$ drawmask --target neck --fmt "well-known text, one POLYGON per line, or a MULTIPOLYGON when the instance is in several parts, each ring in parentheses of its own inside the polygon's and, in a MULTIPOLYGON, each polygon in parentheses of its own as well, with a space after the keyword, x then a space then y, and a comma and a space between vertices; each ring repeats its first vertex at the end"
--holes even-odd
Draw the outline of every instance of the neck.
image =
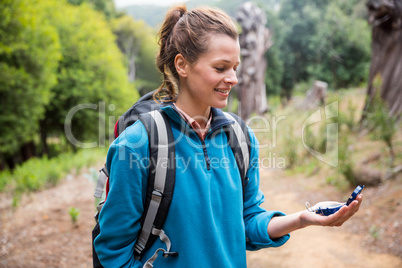
POLYGON ((200 105, 193 105, 189 102, 186 102, 182 99, 178 97, 177 101, 176 102, 176 106, 180 108, 182 110, 189 116, 195 120, 201 127, 201 128, 205 128, 211 111, 211 107, 208 106, 204 107, 200 107, 200 105))

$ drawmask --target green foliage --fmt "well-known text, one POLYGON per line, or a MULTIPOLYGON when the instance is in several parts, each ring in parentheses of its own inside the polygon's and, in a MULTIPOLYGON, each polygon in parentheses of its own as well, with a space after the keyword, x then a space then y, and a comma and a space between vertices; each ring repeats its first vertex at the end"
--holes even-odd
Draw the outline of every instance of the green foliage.
POLYGON ((284 37, 282 41, 278 44, 281 48, 282 54, 280 58, 283 62, 285 71, 282 78, 282 86, 285 90, 287 96, 291 95, 292 89, 296 83, 313 79, 325 80, 333 88, 357 85, 366 80, 370 58, 370 30, 366 20, 356 7, 362 1, 347 1, 343 0, 327 1, 315 1, 303 2, 296 0, 283 0, 278 15, 283 24, 281 31, 284 37))
POLYGON ((86 3, 90 5, 93 9, 98 11, 102 13, 109 19, 110 19, 116 16, 116 12, 114 2, 113 0, 68 0, 69 3, 73 5, 82 5, 80 4, 86 3))
MULTIPOLYGON (((311 127, 306 127, 304 130, 304 142, 306 146, 310 148, 315 150, 316 146, 316 137, 311 129, 311 127)), ((305 152, 307 153, 305 154, 310 155, 308 151, 305 152)))
POLYGON ((110 0, 73 1, 75 5, 68 4, 66 0, 32 0, 3 0, 0 12, 0 126, 0 157, 3 167, 5 160, 10 160, 10 167, 24 160, 19 150, 27 143, 39 144, 39 131, 41 135, 42 150, 46 148, 47 137, 52 136, 61 139, 65 134, 65 125, 71 118, 71 124, 66 127, 72 129, 72 135, 79 141, 99 141, 103 136, 107 137, 115 122, 115 117, 125 112, 138 97, 133 84, 128 84, 127 71, 123 64, 123 57, 115 43, 115 38, 104 15, 97 11, 114 3, 110 0), (79 108, 81 104, 93 104, 92 108, 82 108, 67 119, 68 113, 74 108, 79 108))
POLYGON ((58 180, 60 179, 60 175, 62 175, 62 166, 56 165, 54 159, 53 161, 46 158, 41 159, 33 158, 23 164, 19 166, 14 170, 13 175, 18 186, 18 190, 31 192, 32 191, 38 191, 48 183, 51 185, 55 185, 58 180))
POLYGON ((325 181, 326 181, 326 183, 334 186, 339 190, 343 192, 348 191, 350 187, 350 183, 342 176, 339 176, 339 174, 335 175, 332 175, 327 177, 325 181))
MULTIPOLYGON (((301 82, 309 82, 318 79, 328 82, 330 88, 348 87, 358 85, 366 81, 368 74, 370 55, 370 30, 367 20, 366 0, 314 0, 310 1, 290 0, 252 0, 267 13, 267 26, 273 35, 273 45, 266 54, 268 65, 266 77, 267 91, 268 95, 279 94, 290 98, 295 85, 301 82)), ((164 7, 148 5, 134 5, 124 9, 131 16, 137 20, 142 19, 149 25, 156 28, 160 27, 167 9, 164 7)), ((227 12, 230 16, 235 17, 238 7, 246 0, 223 1, 202 0, 187 2, 188 9, 205 5, 218 7, 227 12)))
POLYGON ((45 107, 51 100, 51 89, 56 83, 56 71, 58 62, 61 57, 59 39, 57 33, 49 21, 44 11, 43 1, 35 0, 2 1, 0 11, 0 131, 0 154, 13 154, 25 143, 31 141, 33 136, 38 130, 39 121, 44 117, 45 107))
POLYGON ((381 140, 388 146, 390 153, 390 167, 393 167, 393 162, 395 155, 393 148, 393 138, 395 135, 397 127, 397 117, 389 115, 389 109, 380 95, 382 82, 382 79, 380 75, 378 75, 374 78, 373 85, 375 92, 374 98, 370 101, 367 114, 367 119, 368 125, 371 130, 371 136, 376 140, 381 140))
POLYGON ((80 213, 79 209, 78 209, 74 207, 70 207, 68 210, 68 212, 70 216, 71 220, 74 225, 77 223, 80 213))
POLYGON ((11 176, 11 172, 9 170, 5 170, 5 171, 0 172, 0 192, 2 192, 6 191, 7 188, 6 188, 10 183, 12 178, 11 176))
POLYGON ((132 78, 135 78, 136 87, 142 92, 148 92, 160 86, 162 79, 161 75, 158 71, 156 65, 156 58, 158 47, 156 39, 156 33, 154 29, 144 23, 144 21, 136 21, 132 18, 128 16, 122 16, 112 21, 111 25, 114 33, 117 37, 117 43, 121 51, 124 53, 125 57, 126 66, 131 66, 132 78))
POLYGON ((276 95, 280 95, 281 91, 281 87, 282 79, 284 72, 284 64, 282 58, 283 56, 280 45, 283 41, 283 32, 280 30, 284 27, 283 23, 276 15, 272 10, 266 9, 267 22, 267 26, 272 34, 272 38, 274 41, 272 47, 266 52, 266 56, 268 65, 266 72, 265 79, 267 91, 268 96, 276 95))
MULTIPOLYGON (((310 148, 319 153, 324 154, 326 153, 327 135, 327 133, 326 124, 321 124, 318 130, 319 131, 315 130, 316 134, 311 128, 315 125, 311 125, 310 127, 307 127, 303 130, 305 131, 304 136, 305 137, 304 141, 306 146, 310 148)), ((311 156, 311 154, 307 151, 306 150, 307 156, 311 156)))
POLYGON ((281 8, 279 13, 279 17, 284 23, 284 27, 283 32, 284 36, 283 43, 280 44, 283 52, 284 67, 286 71, 282 79, 282 86, 286 89, 291 89, 296 82, 306 80, 308 76, 307 65, 311 61, 315 51, 314 47, 309 45, 311 37, 314 36, 322 19, 322 13, 316 6, 315 1, 308 4, 300 1, 290 0, 286 0, 281 3, 281 8))
MULTIPOLYGON (((52 88, 53 98, 51 103, 46 108, 46 116, 43 123, 49 134, 64 135, 64 124, 71 109, 81 104, 95 104, 94 108, 79 109, 77 113, 73 114, 71 127, 72 133, 77 140, 83 141, 88 140, 97 141, 102 130, 99 125, 104 120, 107 124, 109 116, 120 115, 129 107, 136 98, 137 94, 129 84, 126 75, 127 71, 123 65, 123 58, 115 43, 115 38, 103 16, 85 4, 78 6, 67 5, 62 2, 48 1, 48 18, 56 28, 60 38, 61 48, 63 58, 60 62, 57 75, 58 84, 52 88), (101 111, 102 102, 105 109, 101 111), (115 109, 110 109, 112 103, 115 109)), ((109 129, 105 129, 107 137, 109 129)))
POLYGON ((353 105, 353 104, 350 99, 348 102, 347 110, 345 112, 341 112, 341 110, 338 115, 338 120, 340 127, 344 125, 346 126, 348 131, 352 131, 355 130, 357 123, 355 117, 356 119, 356 115, 357 107, 353 105))
POLYGON ((314 56, 314 61, 308 67, 308 71, 310 75, 319 79, 326 81, 334 88, 359 85, 363 81, 365 81, 368 75, 368 71, 370 58, 370 32, 368 24, 365 20, 347 14, 341 8, 341 4, 339 0, 331 3, 328 7, 325 15, 315 35, 313 36, 309 45, 315 49, 314 56))
POLYGON ((81 150, 76 153, 65 153, 53 158, 49 159, 45 157, 40 159, 38 158, 33 158, 16 167, 12 172, 8 171, 4 171, 0 172, 0 192, 3 191, 12 192, 14 196, 13 206, 17 206, 22 194, 42 190, 46 188, 55 186, 59 183, 61 179, 74 170, 77 174, 83 167, 99 162, 99 155, 105 155, 106 153, 104 149, 87 149, 85 150, 81 150))
POLYGON ((338 161, 339 173, 352 185, 356 185, 356 179, 353 170, 354 164, 351 156, 350 145, 351 145, 350 141, 348 137, 345 133, 341 133, 340 135, 338 151, 338 161))
POLYGON ((284 140, 285 138, 285 141, 282 150, 282 155, 284 156, 286 163, 286 169, 290 169, 294 168, 297 163, 298 159, 298 150, 297 152, 298 144, 298 139, 293 133, 293 129, 291 128, 285 135, 284 140))

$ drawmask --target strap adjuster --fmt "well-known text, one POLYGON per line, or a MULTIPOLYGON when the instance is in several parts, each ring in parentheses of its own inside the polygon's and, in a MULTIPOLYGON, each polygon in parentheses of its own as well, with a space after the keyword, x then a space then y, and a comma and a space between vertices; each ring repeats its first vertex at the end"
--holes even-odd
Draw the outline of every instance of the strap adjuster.
POLYGON ((109 176, 109 175, 105 167, 103 167, 103 168, 99 170, 98 182, 97 183, 95 191, 94 197, 98 198, 102 198, 103 193, 104 191, 104 187, 107 180, 109 176))
POLYGON ((152 197, 153 195, 152 199, 157 200, 158 200, 159 203, 160 201, 161 200, 163 196, 163 192, 162 191, 158 189, 154 189, 152 192, 152 197))
POLYGON ((141 254, 144 249, 146 247, 139 242, 137 242, 135 246, 135 250, 137 254, 141 255, 141 254))
POLYGON ((168 257, 177 257, 179 255, 178 252, 172 252, 164 251, 163 253, 163 257, 167 258, 168 257))
POLYGON ((107 167, 102 167, 99 171, 99 172, 103 172, 108 178, 109 176, 109 174, 106 168, 107 167))
POLYGON ((158 189, 154 189, 152 192, 152 194, 158 196, 162 197, 163 193, 162 191, 158 189))

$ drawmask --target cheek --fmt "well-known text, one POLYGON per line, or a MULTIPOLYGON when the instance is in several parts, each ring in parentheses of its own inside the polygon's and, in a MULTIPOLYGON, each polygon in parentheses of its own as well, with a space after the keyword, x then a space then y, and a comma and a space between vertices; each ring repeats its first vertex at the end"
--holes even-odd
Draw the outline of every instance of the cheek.
POLYGON ((204 72, 201 76, 200 74, 200 78, 202 82, 207 84, 210 85, 214 85, 218 84, 221 79, 221 76, 215 72, 204 72))
POLYGON ((198 86, 202 85, 210 87, 216 87, 222 79, 222 75, 218 73, 213 69, 209 67, 207 67, 203 65, 204 66, 198 66, 192 70, 193 77, 192 82, 195 83, 194 86, 198 86))

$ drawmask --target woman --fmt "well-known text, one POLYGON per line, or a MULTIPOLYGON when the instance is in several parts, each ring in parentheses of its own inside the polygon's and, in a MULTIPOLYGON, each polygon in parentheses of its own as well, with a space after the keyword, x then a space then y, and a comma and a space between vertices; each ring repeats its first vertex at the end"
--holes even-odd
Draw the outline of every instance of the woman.
MULTIPOLYGON (((249 181, 245 188, 244 201, 240 176, 233 153, 227 143, 227 138, 222 127, 232 124, 230 120, 222 120, 223 115, 219 108, 225 107, 230 90, 237 84, 236 70, 240 62, 240 49, 236 27, 230 18, 221 11, 209 8, 198 8, 188 12, 184 6, 178 6, 169 11, 160 32, 160 52, 157 59, 158 68, 164 74, 164 81, 157 94, 163 96, 161 108, 169 118, 176 144, 176 183, 173 198, 164 228, 171 241, 172 251, 179 252, 179 256, 170 258, 159 258, 152 264, 157 267, 246 267, 246 249, 252 250, 283 245, 289 238, 289 232, 311 225, 339 226, 357 212, 362 199, 361 195, 347 207, 343 207, 336 213, 327 217, 304 211, 287 216, 279 211, 267 211, 259 206, 265 199, 259 188, 259 173, 257 164, 250 166, 247 172, 249 181)), ((107 200, 100 214, 101 232, 94 242, 101 263, 106 267, 141 267, 154 253, 156 249, 165 246, 158 240, 139 261, 134 257, 134 246, 139 232, 148 175, 147 166, 140 160, 149 158, 148 142, 142 142, 147 135, 143 124, 139 121, 122 133, 110 147, 107 159, 107 167, 110 173, 110 189, 107 200)), ((258 140, 249 128, 251 146, 250 163, 258 163, 258 140)))

